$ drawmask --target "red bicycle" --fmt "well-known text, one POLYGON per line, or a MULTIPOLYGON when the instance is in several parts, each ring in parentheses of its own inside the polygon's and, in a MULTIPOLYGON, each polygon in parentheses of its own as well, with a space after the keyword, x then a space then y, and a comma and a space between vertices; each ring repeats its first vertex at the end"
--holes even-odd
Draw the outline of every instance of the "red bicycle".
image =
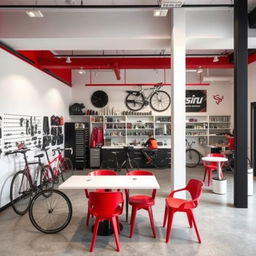
POLYGON ((64 181, 68 178, 73 175, 73 165, 70 159, 62 155, 61 151, 63 151, 63 149, 59 148, 53 149, 53 157, 58 151, 58 155, 54 157, 54 158, 50 160, 48 153, 48 150, 51 148, 43 148, 44 151, 46 155, 47 160, 47 164, 45 167, 50 170, 49 173, 52 173, 54 183, 59 183, 59 177, 61 176, 62 181, 64 181))
MULTIPOLYGON (((34 157, 39 159, 34 162, 29 162, 26 153, 31 149, 22 148, 22 146, 18 146, 18 150, 10 151, 5 153, 5 155, 22 154, 24 159, 25 164, 24 168, 16 173, 12 179, 10 189, 10 199, 11 205, 15 212, 20 215, 24 215, 28 211, 32 197, 39 191, 51 188, 53 188, 54 184, 52 178, 52 172, 41 162, 41 158, 43 158, 45 154, 39 154, 34 156, 34 157), (35 165, 36 168, 34 169, 30 166, 35 165)), ((44 197, 49 197, 49 193, 43 192, 44 197)))

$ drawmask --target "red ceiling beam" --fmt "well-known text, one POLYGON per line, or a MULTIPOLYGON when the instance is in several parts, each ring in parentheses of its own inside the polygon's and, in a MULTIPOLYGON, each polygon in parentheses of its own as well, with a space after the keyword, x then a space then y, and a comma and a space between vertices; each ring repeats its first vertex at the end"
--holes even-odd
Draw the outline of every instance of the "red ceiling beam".
MULTIPOLYGON (((46 58, 40 58, 38 63, 42 68, 67 69, 79 69, 82 67, 85 69, 116 69, 116 64, 118 67, 118 69, 169 69, 171 61, 170 58, 73 58, 71 63, 66 63, 66 59, 46 58)), ((234 65, 230 63, 228 57, 220 57, 218 62, 214 63, 211 58, 187 58, 186 63, 187 69, 204 68, 217 68, 215 69, 224 68, 233 68, 234 65)))
MULTIPOLYGON (((48 69, 42 69, 38 64, 38 58, 39 52, 41 53, 42 51, 37 51, 37 53, 34 52, 36 51, 29 51, 26 53, 23 51, 24 54, 21 53, 21 51, 16 51, 3 44, 1 44, 0 49, 2 49, 16 57, 20 59, 28 64, 49 75, 71 87, 72 86, 71 82, 71 78, 70 77, 70 81, 67 81, 61 77, 52 72, 48 69)), ((48 52, 50 51, 45 51, 48 52)))
POLYGON ((117 61, 114 65, 114 70, 117 80, 120 80, 121 79, 120 72, 120 68, 119 70, 118 65, 117 61))

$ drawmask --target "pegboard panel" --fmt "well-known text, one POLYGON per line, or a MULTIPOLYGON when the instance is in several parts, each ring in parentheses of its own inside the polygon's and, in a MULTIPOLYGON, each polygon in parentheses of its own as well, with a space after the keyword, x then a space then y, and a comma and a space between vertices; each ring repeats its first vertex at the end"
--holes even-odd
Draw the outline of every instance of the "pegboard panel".
POLYGON ((10 114, 4 113, 2 121, 2 149, 4 153, 8 151, 17 149, 17 144, 24 144, 25 147, 32 149, 41 147, 42 143, 42 117, 40 116, 27 115, 15 114, 10 114))

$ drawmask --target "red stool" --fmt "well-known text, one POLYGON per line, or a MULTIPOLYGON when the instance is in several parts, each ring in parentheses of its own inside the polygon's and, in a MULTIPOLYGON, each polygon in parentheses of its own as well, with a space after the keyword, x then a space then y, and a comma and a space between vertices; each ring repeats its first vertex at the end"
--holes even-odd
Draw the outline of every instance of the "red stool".
MULTIPOLYGON (((208 186, 210 186, 212 177, 212 172, 217 170, 217 162, 207 162, 203 161, 204 171, 205 169, 204 173, 204 177, 203 180, 205 183, 206 175, 208 175, 208 186)), ((209 154, 206 156, 213 157, 225 157, 225 155, 223 154, 217 153, 213 153, 215 154, 209 154)), ((223 161, 221 164, 221 167, 223 167, 224 163, 223 161)), ((221 171, 221 176, 223 179, 223 174, 221 171)))
MULTIPOLYGON (((136 215, 137 211, 141 209, 147 210, 149 215, 152 230, 153 234, 153 237, 156 238, 156 234, 154 225, 154 221, 153 216, 152 207, 155 203, 156 189, 153 189, 151 195, 138 195, 130 196, 129 194, 129 190, 125 190, 127 199, 128 198, 129 203, 132 207, 131 223, 130 236, 128 237, 132 238, 134 232, 136 215)), ((148 171, 137 170, 135 171, 131 171, 126 174, 128 175, 154 175, 153 173, 148 171)))
POLYGON ((199 202, 199 199, 202 193, 203 187, 203 182, 199 180, 194 179, 190 179, 186 187, 181 189, 175 190, 170 193, 169 197, 166 198, 166 203, 163 223, 163 227, 165 227, 167 219, 168 219, 166 234, 166 243, 168 243, 170 236, 173 219, 174 213, 179 212, 185 212, 187 215, 188 220, 190 228, 194 226, 198 240, 199 243, 201 243, 201 239, 193 213, 193 209, 197 207, 199 202), (191 196, 191 200, 187 200, 176 198, 174 198, 174 194, 179 191, 184 191, 184 190, 189 192, 191 196))
POLYGON ((122 214, 123 210, 123 202, 124 204, 123 196, 122 192, 90 192, 89 195, 90 207, 90 211, 92 215, 96 217, 93 233, 93 236, 90 249, 90 252, 93 252, 95 246, 96 240, 99 224, 100 221, 107 220, 111 221, 114 233, 115 240, 116 246, 117 251, 120 251, 119 234, 120 231, 119 228, 118 216, 122 214))

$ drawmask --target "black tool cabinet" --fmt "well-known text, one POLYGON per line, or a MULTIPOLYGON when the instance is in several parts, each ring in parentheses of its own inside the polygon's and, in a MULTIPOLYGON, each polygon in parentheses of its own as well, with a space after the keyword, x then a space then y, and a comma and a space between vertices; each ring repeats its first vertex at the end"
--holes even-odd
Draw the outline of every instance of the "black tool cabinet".
POLYGON ((65 130, 65 156, 69 157, 71 160, 75 169, 83 169, 89 166, 89 123, 79 122, 69 122, 64 124, 65 130), (72 151, 68 149, 72 148, 72 151))
MULTIPOLYGON (((126 156, 125 157, 125 152, 123 149, 119 148, 102 148, 101 153, 101 161, 104 161, 115 158, 114 157, 113 152, 117 152, 118 154, 118 160, 121 165, 124 160, 125 160, 126 156)), ((170 167, 171 165, 171 149, 167 148, 159 148, 157 154, 158 154, 158 158, 164 159, 164 161, 163 165, 167 167, 170 167)), ((131 159, 135 159, 138 163, 140 168, 145 168, 149 166, 145 164, 145 160, 143 155, 141 151, 141 149, 136 148, 130 152, 131 159)))

